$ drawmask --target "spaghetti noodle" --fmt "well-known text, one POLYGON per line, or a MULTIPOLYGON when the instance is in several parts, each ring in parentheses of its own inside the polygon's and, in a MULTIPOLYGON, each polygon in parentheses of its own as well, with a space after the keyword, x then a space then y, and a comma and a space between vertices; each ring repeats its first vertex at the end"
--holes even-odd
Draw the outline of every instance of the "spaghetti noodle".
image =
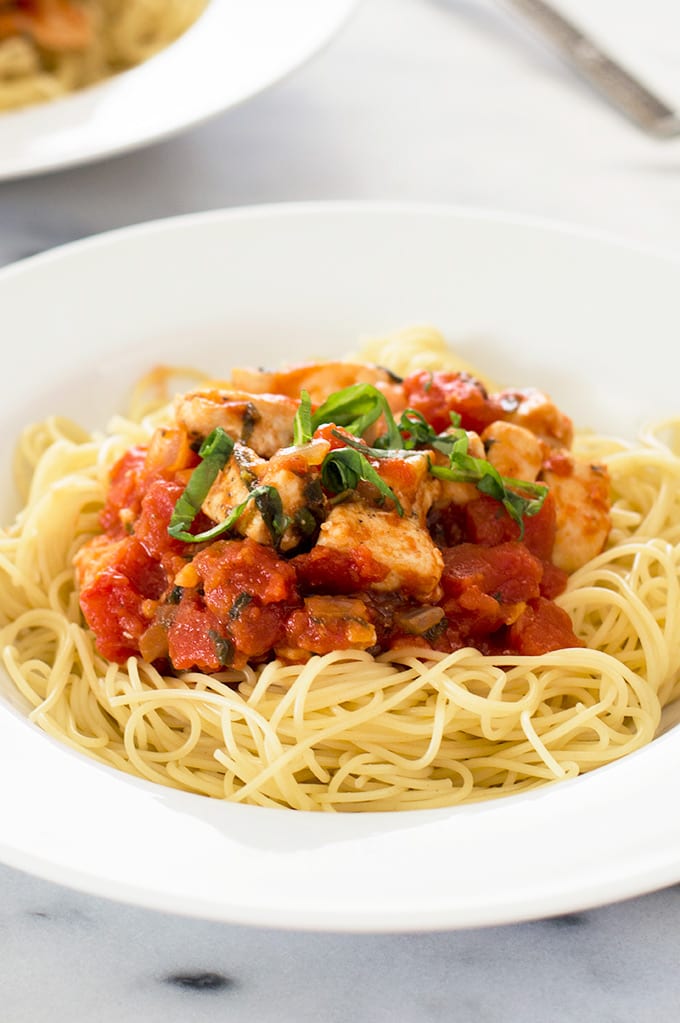
POLYGON ((680 418, 647 430, 635 443, 593 435, 577 437, 575 448, 583 458, 606 463, 612 490, 611 530, 604 550, 572 574, 557 603, 568 612, 583 645, 536 655, 483 654, 468 646, 448 652, 405 645, 374 655, 366 650, 335 650, 295 664, 278 659, 215 672, 165 672, 135 656, 120 664, 103 659, 81 617, 74 579, 73 557, 98 530, 111 469, 132 444, 147 444, 157 426, 169 422, 170 411, 164 405, 136 419, 116 417, 105 436, 92 436, 64 420, 51 419, 25 432, 17 454, 17 479, 25 504, 15 524, 0 535, 0 655, 6 671, 30 707, 30 718, 52 735, 100 761, 154 782, 219 799, 303 810, 348 811, 428 808, 499 797, 575 776, 615 760, 653 740, 663 707, 679 696, 680 632, 680 418))
POLYGON ((143 62, 169 45, 188 29, 205 8, 207 0, 0 0, 0 110, 9 110, 57 98, 109 77, 143 62))

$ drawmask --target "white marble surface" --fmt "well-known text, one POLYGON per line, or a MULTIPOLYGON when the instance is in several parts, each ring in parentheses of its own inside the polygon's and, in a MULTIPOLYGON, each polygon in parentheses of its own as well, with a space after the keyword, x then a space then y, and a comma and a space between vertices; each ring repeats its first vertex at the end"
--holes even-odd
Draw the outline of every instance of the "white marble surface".
MULTIPOLYGON (((0 264, 105 229, 182 212, 230 205, 316 198, 406 199, 450 202, 561 220, 680 254, 680 141, 653 142, 616 115, 494 0, 366 0, 338 40, 279 87, 213 122, 167 143, 95 166, 0 187, 0 264)), ((0 868, 0 1018, 3 1023, 40 1023, 59 1020, 204 1021, 410 1021, 660 1023, 678 1020, 680 1009, 680 887, 556 920, 475 931, 407 936, 308 935, 217 925, 162 915, 77 893, 7 868, 0 868)), ((671 33, 667 23, 662 40, 666 59, 680 63, 680 32, 671 33)), ((619 0, 617 11, 632 23, 642 16, 639 0, 619 0)), ((677 21, 675 0, 655 0, 654 7, 677 21)), ((4 351, 12 340, 3 330, 4 351)))

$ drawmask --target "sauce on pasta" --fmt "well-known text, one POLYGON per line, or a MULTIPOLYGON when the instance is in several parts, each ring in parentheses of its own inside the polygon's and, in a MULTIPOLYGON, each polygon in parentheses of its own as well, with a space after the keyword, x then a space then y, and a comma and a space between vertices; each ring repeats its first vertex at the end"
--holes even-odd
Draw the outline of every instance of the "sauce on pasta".
POLYGON ((577 462, 568 451, 572 425, 545 395, 535 390, 491 393, 466 372, 419 372, 402 380, 368 364, 306 364, 273 374, 236 369, 233 376, 254 390, 210 387, 177 397, 171 424, 157 429, 148 445, 131 448, 114 467, 101 520, 104 531, 83 547, 76 560, 81 607, 103 656, 120 662, 137 655, 168 670, 213 672, 272 659, 296 663, 336 650, 368 650, 374 655, 408 645, 449 653, 469 645, 484 653, 533 654, 580 645, 567 614, 553 600, 566 586, 568 573, 600 552, 609 529, 609 482, 604 466, 577 462))
POLYGON ((537 391, 484 388, 460 369, 435 332, 425 329, 371 343, 370 365, 356 360, 276 372, 236 371, 227 386, 205 381, 171 401, 153 398, 94 436, 65 420, 50 419, 25 431, 17 455, 17 476, 25 505, 15 522, 0 534, 0 658, 36 724, 96 759, 149 780, 215 798, 302 810, 353 811, 437 807, 504 796, 579 775, 639 748, 655 736, 663 707, 679 696, 680 424, 674 421, 649 429, 636 441, 572 433, 570 420, 537 391), (376 366, 388 364, 405 377, 403 382, 376 366), (404 534, 414 538, 417 557, 410 557, 404 534))

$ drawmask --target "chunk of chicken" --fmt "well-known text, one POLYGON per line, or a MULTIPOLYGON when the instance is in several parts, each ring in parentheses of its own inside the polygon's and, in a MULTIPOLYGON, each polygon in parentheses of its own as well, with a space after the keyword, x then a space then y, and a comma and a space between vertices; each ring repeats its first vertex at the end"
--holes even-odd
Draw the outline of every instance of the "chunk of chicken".
POLYGON ((363 546, 377 562, 388 569, 385 579, 369 584, 371 589, 390 592, 400 590, 424 602, 436 602, 441 593, 439 585, 443 567, 443 556, 426 531, 420 527, 414 519, 399 516, 396 511, 385 511, 359 503, 343 503, 334 507, 321 527, 318 545, 344 552, 353 551, 363 546))
POLYGON ((257 454, 268 457, 292 441, 294 420, 299 402, 286 396, 275 394, 254 394, 247 392, 217 389, 190 392, 176 397, 174 410, 177 423, 194 436, 205 437, 218 426, 223 428, 228 435, 253 449, 257 454))
POLYGON ((610 528, 610 482, 606 466, 579 462, 567 451, 559 451, 545 463, 542 478, 548 485, 556 503, 556 538, 551 560, 559 567, 570 574, 602 551, 610 528))
POLYGON ((398 380, 384 368, 378 366, 337 361, 297 364, 284 370, 270 372, 247 368, 237 368, 232 371, 231 381, 234 386, 255 394, 265 392, 284 395, 293 398, 299 398, 302 389, 306 389, 313 404, 320 404, 336 391, 356 383, 370 383, 384 391, 389 401, 392 390, 400 390, 398 380))
POLYGON ((571 420, 561 412, 549 397, 539 390, 531 388, 520 390, 504 390, 492 396, 499 403, 505 414, 503 418, 509 422, 525 428, 552 446, 569 448, 573 440, 573 426, 571 420))
MULTIPOLYGON (((315 472, 331 446, 325 440, 316 440, 304 446, 282 449, 270 460, 262 459, 251 449, 237 442, 229 462, 216 478, 202 506, 202 511, 217 523, 223 521, 236 506, 246 500, 254 486, 263 485, 274 487, 279 495, 284 513, 291 521, 276 545, 283 551, 293 550, 309 532, 315 530, 316 517, 320 515, 324 498, 315 472)), ((235 531, 265 545, 274 545, 274 540, 255 502, 250 502, 234 525, 235 531)))
POLYGON ((532 482, 536 480, 541 469, 544 457, 545 446, 534 433, 525 428, 510 422, 499 420, 486 427, 481 436, 486 452, 486 457, 502 476, 532 482))
MULTIPOLYGON (((202 511, 217 524, 225 520, 235 507, 247 499, 252 487, 259 482, 259 473, 265 469, 268 463, 247 446, 236 441, 232 455, 224 468, 216 477, 202 505, 202 511)), ((263 544, 271 544, 270 534, 256 506, 251 502, 244 510, 234 527, 237 532, 263 544)))
POLYGON ((427 514, 439 491, 439 481, 429 473, 430 458, 427 452, 405 453, 403 458, 396 457, 377 460, 375 466, 379 475, 391 489, 401 504, 405 516, 413 517, 421 527, 425 527, 427 514))

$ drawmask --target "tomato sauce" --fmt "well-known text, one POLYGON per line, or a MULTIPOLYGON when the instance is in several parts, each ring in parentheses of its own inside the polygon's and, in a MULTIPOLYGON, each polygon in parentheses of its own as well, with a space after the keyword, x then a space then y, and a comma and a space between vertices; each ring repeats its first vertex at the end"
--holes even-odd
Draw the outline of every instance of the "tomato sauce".
MULTIPOLYGON (((208 543, 175 539, 167 532, 174 509, 199 459, 183 430, 158 431, 149 447, 132 447, 113 468, 101 520, 102 532, 81 568, 80 605, 103 657, 116 662, 140 655, 166 669, 212 673, 276 657, 293 662, 338 649, 361 648, 377 653, 405 645, 448 651, 471 645, 485 653, 538 654, 579 643, 567 614, 553 602, 566 586, 567 575, 551 561, 556 532, 556 508, 550 493, 537 514, 525 518, 521 527, 497 500, 482 493, 465 504, 431 508, 427 521, 429 535, 440 550, 444 565, 439 585, 425 604, 384 584, 391 569, 363 544, 341 550, 308 541, 289 553, 232 533, 208 543)), ((478 381, 466 374, 420 372, 404 380, 407 404, 423 414, 436 431, 446 430, 454 412, 466 429, 480 430, 504 414, 478 381)), ((414 480, 412 464, 396 459, 376 465, 389 485, 408 487, 414 480)), ((336 448, 344 446, 343 431, 325 425, 315 433, 336 448)), ((200 512, 190 526, 195 535, 214 524, 200 512)))

